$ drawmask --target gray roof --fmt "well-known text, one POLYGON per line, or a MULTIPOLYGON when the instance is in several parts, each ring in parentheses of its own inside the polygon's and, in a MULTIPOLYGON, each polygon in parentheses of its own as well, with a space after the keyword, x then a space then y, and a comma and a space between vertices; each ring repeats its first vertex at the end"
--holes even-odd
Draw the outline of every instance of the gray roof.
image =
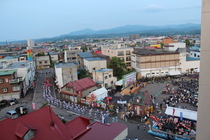
POLYGON ((161 49, 144 49, 138 48, 140 49, 134 49, 133 53, 135 54, 144 55, 151 55, 149 54, 154 55, 169 54, 176 54, 180 52, 165 51, 161 49))
POLYGON ((100 70, 96 70, 96 72, 104 73, 105 72, 111 71, 113 69, 98 69, 100 70))
POLYGON ((98 57, 91 57, 89 58, 84 58, 85 60, 90 61, 101 61, 106 60, 98 57))
POLYGON ((93 57, 92 53, 88 52, 78 52, 77 54, 82 58, 93 57))
MULTIPOLYGON (((26 61, 24 62, 15 62, 11 64, 7 63, 9 64, 7 68, 5 69, 15 69, 27 67, 30 65, 30 62, 26 61)), ((3 67, 0 67, 0 69, 3 69, 3 67)), ((0 61, 0 63, 1 63, 1 62, 0 61)))
POLYGON ((59 68, 72 67, 76 66, 77 65, 73 62, 67 62, 65 63, 59 63, 55 64, 55 68, 59 68))

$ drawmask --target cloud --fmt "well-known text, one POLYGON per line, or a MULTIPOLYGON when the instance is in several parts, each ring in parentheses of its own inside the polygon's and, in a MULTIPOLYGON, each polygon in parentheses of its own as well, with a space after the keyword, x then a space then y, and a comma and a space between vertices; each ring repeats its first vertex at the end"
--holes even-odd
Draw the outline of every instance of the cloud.
POLYGON ((164 6, 154 4, 150 4, 152 5, 149 5, 145 7, 139 8, 135 8, 131 10, 139 10, 147 12, 156 12, 161 11, 165 9, 164 6))

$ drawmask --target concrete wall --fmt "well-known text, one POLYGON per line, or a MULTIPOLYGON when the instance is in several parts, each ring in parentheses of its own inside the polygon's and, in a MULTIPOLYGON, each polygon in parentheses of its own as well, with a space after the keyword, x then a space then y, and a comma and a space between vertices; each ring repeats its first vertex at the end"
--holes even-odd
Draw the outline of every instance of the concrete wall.
POLYGON ((200 69, 200 73, 199 88, 199 92, 198 99, 199 97, 198 108, 198 113, 197 128, 197 132, 196 139, 199 140, 209 140, 210 138, 210 128, 209 130, 210 123, 209 118, 210 114, 209 110, 210 106, 210 76, 209 72, 210 66, 210 46, 209 48, 210 40, 209 38, 210 34, 210 0, 202 0, 202 15, 201 34, 201 50, 200 69))
POLYGON ((107 64, 106 60, 92 61, 87 61, 85 58, 84 61, 84 65, 86 70, 89 70, 90 74, 91 72, 92 74, 94 67, 95 69, 96 70, 104 68, 107 68, 107 64))

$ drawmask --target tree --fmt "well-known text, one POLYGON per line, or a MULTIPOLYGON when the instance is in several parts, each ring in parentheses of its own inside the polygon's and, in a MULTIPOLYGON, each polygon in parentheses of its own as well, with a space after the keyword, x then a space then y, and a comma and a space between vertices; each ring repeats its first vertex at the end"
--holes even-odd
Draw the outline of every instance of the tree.
POLYGON ((49 55, 49 51, 48 54, 50 62, 50 67, 53 68, 54 67, 54 63, 53 63, 50 53, 49 55))
POLYGON ((108 65, 108 69, 109 68, 113 69, 113 75, 117 77, 119 79, 121 79, 124 74, 125 74, 127 70, 126 69, 126 64, 118 57, 112 57, 108 65))
POLYGON ((84 52, 85 52, 89 49, 85 46, 81 46, 81 50, 84 52))
POLYGON ((44 52, 40 52, 39 54, 38 52, 38 56, 45 56, 45 53, 44 52))
POLYGON ((84 69, 82 70, 80 70, 80 72, 78 76, 79 76, 79 79, 87 77, 91 77, 91 75, 88 70, 84 69))
POLYGON ((190 43, 189 39, 185 39, 185 41, 183 42, 185 42, 187 47, 189 47, 191 43, 190 43))

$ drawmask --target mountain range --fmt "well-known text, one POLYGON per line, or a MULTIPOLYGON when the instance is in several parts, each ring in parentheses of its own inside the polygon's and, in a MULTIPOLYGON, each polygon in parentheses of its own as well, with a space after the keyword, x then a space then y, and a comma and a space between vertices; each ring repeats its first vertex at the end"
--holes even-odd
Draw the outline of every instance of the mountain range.
MULTIPOLYGON (((187 23, 188 24, 170 25, 157 26, 137 25, 127 25, 113 28, 109 29, 99 30, 93 30, 88 28, 81 30, 76 31, 54 37, 46 38, 35 39, 35 42, 38 42, 43 41, 41 42, 50 41, 59 41, 65 39, 76 39, 95 38, 103 38, 122 37, 127 37, 131 34, 139 34, 144 36, 145 35, 149 36, 150 35, 168 35, 185 34, 183 35, 190 34, 200 34, 201 26, 201 24, 197 24, 187 23)), ((26 43, 26 40, 20 40, 18 41, 10 41, 13 43, 26 43)), ((0 42, 0 44, 5 44, 5 42, 0 42)))

